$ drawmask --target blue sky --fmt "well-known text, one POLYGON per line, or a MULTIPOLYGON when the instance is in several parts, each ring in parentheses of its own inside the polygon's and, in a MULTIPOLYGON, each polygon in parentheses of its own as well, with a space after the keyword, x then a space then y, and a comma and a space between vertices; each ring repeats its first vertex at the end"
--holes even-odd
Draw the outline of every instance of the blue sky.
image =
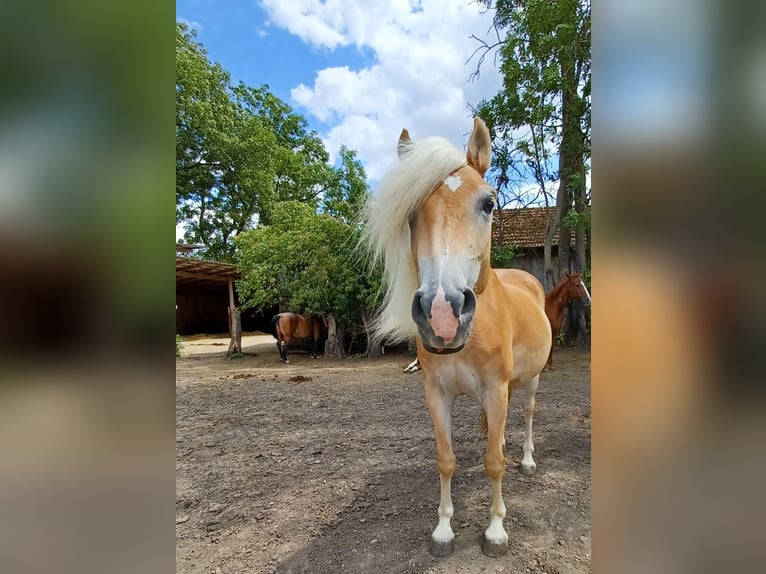
POLYGON ((484 13, 470 0, 389 0, 382 2, 348 0, 177 0, 176 17, 194 27, 211 60, 220 63, 234 79, 255 87, 264 84, 308 121, 321 137, 333 158, 342 144, 356 150, 371 182, 379 179, 396 157, 396 142, 403 126, 416 138, 434 135, 446 137, 462 148, 472 127, 470 105, 491 97, 502 87, 499 76, 488 58, 477 81, 468 81, 476 61, 466 62, 479 44, 469 36, 474 34, 491 42, 492 13, 484 13))
MULTIPOLYGON (((224 9, 217 8, 214 2, 206 0, 177 0, 177 19, 197 30, 198 38, 208 52, 209 58, 220 63, 231 75, 235 83, 240 81, 255 87, 268 83, 272 92, 287 103, 294 104, 291 100, 291 90, 301 83, 309 85, 313 83, 317 71, 323 68, 346 65, 357 69, 370 65, 375 55, 352 47, 340 47, 334 50, 312 47, 281 27, 270 25, 268 15, 256 0, 226 0, 224 9)), ((320 129, 321 123, 311 122, 314 129, 320 129)))

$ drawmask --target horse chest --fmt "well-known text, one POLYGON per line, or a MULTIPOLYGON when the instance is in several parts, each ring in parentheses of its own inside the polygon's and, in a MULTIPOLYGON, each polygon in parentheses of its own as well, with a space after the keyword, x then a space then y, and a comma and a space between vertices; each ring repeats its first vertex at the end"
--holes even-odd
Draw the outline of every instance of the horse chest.
POLYGON ((435 362, 434 369, 433 379, 443 391, 453 396, 466 395, 480 402, 482 399, 483 377, 479 370, 473 366, 464 362, 447 359, 448 360, 435 362))

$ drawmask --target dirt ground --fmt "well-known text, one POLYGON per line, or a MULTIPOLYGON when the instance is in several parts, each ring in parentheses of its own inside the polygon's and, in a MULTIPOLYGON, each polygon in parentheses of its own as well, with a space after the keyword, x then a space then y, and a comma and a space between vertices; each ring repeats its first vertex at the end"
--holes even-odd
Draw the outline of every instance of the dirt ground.
POLYGON ((520 392, 512 397, 506 434, 508 467, 503 484, 510 549, 506 556, 494 560, 483 555, 479 544, 489 520, 490 491, 483 467, 485 440, 477 431, 480 408, 465 396, 455 403, 453 440, 458 466, 452 485, 456 550, 450 558, 436 560, 428 552, 429 535, 438 521, 439 484, 432 424, 425 405, 420 375, 401 372, 412 358, 405 354, 387 354, 384 358, 310 359, 306 353, 292 352, 288 366, 281 363, 272 335, 243 337, 244 358, 229 360, 224 357, 229 340, 192 338, 183 342, 183 357, 177 360, 177 573, 468 573, 490 572, 567 574, 590 572, 590 356, 583 350, 559 350, 554 355, 554 370, 543 373, 538 393, 535 435, 537 473, 529 478, 518 473, 523 430, 520 392))

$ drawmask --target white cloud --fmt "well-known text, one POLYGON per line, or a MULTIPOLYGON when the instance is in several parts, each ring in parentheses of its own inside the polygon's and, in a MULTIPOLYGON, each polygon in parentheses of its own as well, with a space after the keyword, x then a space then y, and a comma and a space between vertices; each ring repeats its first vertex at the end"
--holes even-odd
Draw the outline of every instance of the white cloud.
POLYGON ((192 20, 188 20, 178 16, 177 21, 186 25, 188 28, 193 29, 200 31, 204 29, 203 25, 197 21, 192 20))
POLYGON ((369 177, 378 180, 396 156, 396 143, 401 129, 406 127, 414 138, 436 135, 446 137, 458 146, 464 146, 472 126, 469 104, 476 105, 480 100, 494 96, 501 87, 500 77, 491 60, 484 61, 478 81, 469 82, 469 76, 476 66, 476 59, 466 62, 479 45, 470 35, 482 37, 491 27, 491 13, 481 15, 478 7, 467 0, 391 0, 387 2, 359 2, 355 0, 261 0, 271 25, 285 28, 308 44, 332 50, 340 46, 354 46, 374 53, 374 63, 366 68, 354 70, 346 66, 318 70, 312 86, 299 85, 292 90, 292 99, 329 128, 322 136, 333 158, 342 144, 357 150, 369 177))

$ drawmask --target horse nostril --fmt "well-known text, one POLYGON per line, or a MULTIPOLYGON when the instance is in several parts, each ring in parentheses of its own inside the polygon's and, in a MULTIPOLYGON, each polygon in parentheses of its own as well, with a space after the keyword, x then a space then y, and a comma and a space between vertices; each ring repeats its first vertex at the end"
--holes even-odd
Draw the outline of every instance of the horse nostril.
POLYGON ((472 318, 475 312, 476 306, 476 298, 474 292, 470 288, 466 288, 463 292, 464 301, 460 312, 460 316, 463 317, 472 318))
POLYGON ((426 311, 423 306, 423 291, 417 291, 414 296, 412 304, 412 316, 416 321, 421 320, 427 320, 427 315, 426 311))

